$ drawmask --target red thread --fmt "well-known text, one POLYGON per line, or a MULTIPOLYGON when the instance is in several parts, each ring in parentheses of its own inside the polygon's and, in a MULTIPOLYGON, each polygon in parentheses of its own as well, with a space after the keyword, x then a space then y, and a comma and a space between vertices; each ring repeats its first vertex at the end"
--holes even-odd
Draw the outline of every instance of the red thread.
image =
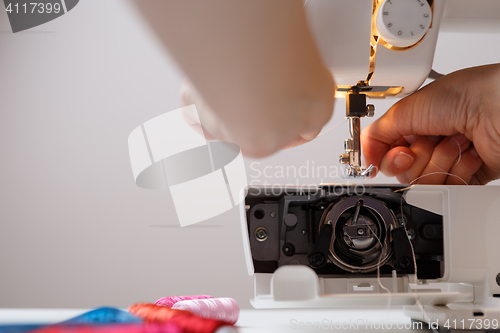
POLYGON ((194 316, 188 317, 180 315, 175 315, 177 316, 172 317, 169 323, 173 323, 181 329, 183 333, 212 333, 221 327, 229 325, 228 323, 211 319, 207 319, 194 316))
POLYGON ((133 305, 129 308, 129 312, 150 323, 163 323, 167 322, 175 325, 181 329, 183 333, 214 333, 219 327, 230 325, 229 323, 223 321, 201 318, 196 316, 188 311, 173 309, 166 307, 147 303, 145 304, 137 304, 133 305))
POLYGON ((155 305, 165 306, 167 307, 171 307, 176 303, 182 301, 188 300, 203 299, 209 299, 213 298, 212 296, 204 295, 193 295, 191 296, 177 296, 165 297, 158 299, 155 303, 155 305))
POLYGON ((161 323, 169 321, 173 316, 178 315, 189 316, 193 316, 193 313, 183 310, 172 309, 167 307, 162 306, 158 306, 150 303, 138 303, 140 304, 135 304, 129 307, 128 311, 132 314, 142 319, 146 322, 157 322, 161 323))

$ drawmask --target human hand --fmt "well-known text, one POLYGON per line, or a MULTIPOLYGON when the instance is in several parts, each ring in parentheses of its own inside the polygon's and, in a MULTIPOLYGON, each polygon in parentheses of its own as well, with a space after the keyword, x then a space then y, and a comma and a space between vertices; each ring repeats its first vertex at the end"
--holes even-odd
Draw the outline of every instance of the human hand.
POLYGON ((294 117, 292 109, 287 115, 287 110, 283 113, 278 110, 268 110, 271 112, 276 111, 275 115, 267 118, 261 113, 256 112, 253 116, 256 121, 248 123, 244 118, 226 119, 216 114, 205 101, 190 81, 186 78, 181 85, 181 106, 195 104, 198 114, 193 114, 188 111, 182 112, 186 123, 199 134, 204 136, 208 140, 217 140, 236 143, 240 146, 244 155, 252 157, 262 157, 270 154, 280 149, 288 149, 311 141, 319 134, 323 125, 330 119, 333 109, 333 80, 327 78, 323 96, 319 97, 317 101, 309 105, 304 104, 303 109, 294 111, 300 115, 294 117), (254 138, 249 138, 236 129, 243 126, 247 132, 254 133, 254 138), (283 126, 290 123, 294 123, 290 126, 283 126), (262 125, 264 121, 268 125, 262 125))
POLYGON ((387 176, 396 176, 401 183, 440 184, 476 184, 485 184, 500 177, 500 64, 465 69, 450 74, 435 81, 397 103, 379 119, 367 127, 362 133, 362 142, 366 164, 372 164, 387 176))
POLYGON ((332 115, 335 89, 334 81, 329 69, 324 64, 309 27, 303 0, 213 1, 196 0, 144 1, 134 1, 174 60, 193 84, 183 86, 182 106, 196 104, 201 120, 201 125, 193 124, 196 117, 184 116, 195 127, 203 126, 208 138, 215 138, 237 144, 245 155, 252 157, 261 157, 269 155, 285 147, 290 147, 310 140, 316 136, 332 115))

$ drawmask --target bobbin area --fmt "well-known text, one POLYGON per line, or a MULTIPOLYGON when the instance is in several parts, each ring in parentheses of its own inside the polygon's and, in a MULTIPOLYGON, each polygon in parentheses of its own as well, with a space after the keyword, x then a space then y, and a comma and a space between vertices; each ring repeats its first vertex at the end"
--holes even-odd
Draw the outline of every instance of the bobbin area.
POLYGON ((494 239, 500 232, 500 218, 496 212, 500 203, 500 187, 485 187, 433 185, 364 185, 327 184, 317 187, 248 187, 244 205, 241 209, 242 232, 248 272, 255 279, 255 297, 250 301, 255 308, 359 307, 397 305, 403 306, 407 315, 416 320, 431 320, 447 318, 480 318, 492 320, 500 316, 500 284, 496 283, 500 268, 496 254, 500 252, 500 244, 494 239), (266 239, 259 239, 256 230, 266 230, 266 239), (474 221, 474 237, 471 236, 471 221, 474 221))

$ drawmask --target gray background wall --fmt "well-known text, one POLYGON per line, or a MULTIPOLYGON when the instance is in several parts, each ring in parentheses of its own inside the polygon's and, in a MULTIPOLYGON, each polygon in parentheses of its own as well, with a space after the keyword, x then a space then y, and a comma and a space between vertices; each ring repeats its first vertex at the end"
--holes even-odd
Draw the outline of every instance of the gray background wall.
MULTIPOLYGON (((248 307, 253 288, 252 279, 247 276, 243 254, 238 212, 234 209, 203 223, 187 228, 177 227, 177 217, 168 191, 145 190, 135 186, 130 167, 127 146, 128 133, 143 122, 178 107, 178 88, 183 76, 128 2, 117 0, 82 0, 75 9, 58 19, 25 32, 12 34, 4 10, 0 13, 0 307, 91 307, 103 305, 126 306, 138 301, 153 301, 166 295, 208 294, 233 297, 244 307, 248 307)), ((443 32, 440 36, 434 68, 443 74, 468 66, 499 62, 500 28, 493 26, 487 34, 443 32)), ((279 153, 260 161, 246 160, 249 180, 262 183, 265 179, 256 172, 270 165, 274 171, 279 166, 336 166, 348 126, 342 126, 307 145, 279 153)), ((327 128, 343 121, 344 104, 340 101, 336 103, 335 114, 327 128)), ((345 182, 340 178, 311 177, 300 182, 315 184, 322 182, 345 182)), ((384 112, 395 100, 375 101, 378 116, 384 112)), ((266 179, 272 183, 295 183, 293 177, 266 179)), ((370 182, 395 183, 395 179, 379 177, 370 182)))

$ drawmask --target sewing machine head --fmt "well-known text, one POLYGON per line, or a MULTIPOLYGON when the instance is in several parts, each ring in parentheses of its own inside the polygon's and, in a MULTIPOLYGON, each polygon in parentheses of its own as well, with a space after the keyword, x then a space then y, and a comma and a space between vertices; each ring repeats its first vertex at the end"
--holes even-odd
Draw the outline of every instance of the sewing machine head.
POLYGON ((336 97, 346 97, 346 116, 349 120, 350 138, 344 142, 345 153, 338 158, 346 167, 345 176, 359 178, 371 177, 372 167, 363 168, 361 159, 360 121, 363 116, 374 116, 374 105, 366 105, 366 98, 401 97, 418 89, 430 73, 441 19, 444 9, 444 0, 388 0, 350 1, 308 0, 305 6, 311 27, 324 61, 330 67, 337 86, 336 97))

